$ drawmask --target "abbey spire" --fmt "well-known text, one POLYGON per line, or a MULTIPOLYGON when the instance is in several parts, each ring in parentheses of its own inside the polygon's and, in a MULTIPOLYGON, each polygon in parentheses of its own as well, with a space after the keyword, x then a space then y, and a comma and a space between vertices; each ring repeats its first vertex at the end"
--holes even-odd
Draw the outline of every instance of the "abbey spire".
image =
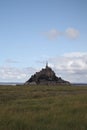
POLYGON ((46 68, 48 68, 48 62, 46 60, 46 68))

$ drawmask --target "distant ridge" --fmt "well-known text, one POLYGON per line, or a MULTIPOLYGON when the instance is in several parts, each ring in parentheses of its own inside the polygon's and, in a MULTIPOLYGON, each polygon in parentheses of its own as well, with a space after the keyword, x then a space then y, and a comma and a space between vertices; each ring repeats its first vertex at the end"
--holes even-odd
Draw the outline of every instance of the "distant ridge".
POLYGON ((73 86, 87 86, 87 83, 72 83, 73 86))
POLYGON ((0 82, 0 85, 10 85, 14 86, 19 85, 23 85, 25 83, 13 82, 0 82))

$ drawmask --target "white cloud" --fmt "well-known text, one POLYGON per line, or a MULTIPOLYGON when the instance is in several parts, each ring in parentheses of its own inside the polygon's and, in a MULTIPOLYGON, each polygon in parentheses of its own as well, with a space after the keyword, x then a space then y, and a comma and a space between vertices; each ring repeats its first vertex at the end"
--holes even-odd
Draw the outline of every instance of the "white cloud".
POLYGON ((53 29, 49 31, 44 33, 45 37, 46 35, 48 39, 55 39, 62 34, 61 33, 61 32, 55 29, 53 29))
POLYGON ((47 32, 43 33, 47 38, 51 40, 51 39, 55 39, 61 36, 63 36, 67 37, 71 39, 75 39, 79 37, 80 33, 77 29, 73 28, 68 28, 64 31, 63 32, 56 29, 52 29, 47 32))
POLYGON ((63 55, 66 57, 78 57, 76 58, 87 56, 87 53, 83 52, 84 53, 78 52, 73 52, 71 53, 67 53, 63 55))
POLYGON ((5 62, 5 63, 9 64, 14 63, 18 63, 20 62, 15 60, 8 58, 10 59, 6 59, 5 62))
MULTIPOLYGON (((67 53, 61 56, 56 57, 52 57, 48 58, 48 60, 46 58, 46 62, 47 60, 49 66, 51 66, 53 70, 54 70, 58 77, 62 77, 62 78, 71 82, 86 82, 87 84, 87 53, 78 52, 75 52, 71 53, 67 53)), ((0 66, 0 81, 17 81, 21 82, 20 81, 24 82, 29 79, 31 75, 35 73, 37 70, 38 72, 38 68, 27 67, 25 68, 21 68, 6 66, 0 66)))
POLYGON ((58 76, 65 77, 63 78, 72 82, 87 82, 87 53, 80 53, 80 52, 78 53, 74 52, 76 53, 72 53, 64 54, 64 55, 59 57, 55 57, 48 59, 49 63, 53 65, 53 68, 58 75, 58 76))
POLYGON ((79 34, 79 31, 73 28, 69 28, 65 31, 65 35, 69 38, 74 39, 78 38, 79 34))
POLYGON ((8 67, 4 66, 6 67, 0 67, 0 80, 3 81, 17 81, 22 82, 20 81, 25 82, 27 79, 28 81, 28 79, 32 73, 33 74, 35 71, 35 69, 30 67, 25 68, 21 68, 20 70, 20 68, 12 67, 8 67))

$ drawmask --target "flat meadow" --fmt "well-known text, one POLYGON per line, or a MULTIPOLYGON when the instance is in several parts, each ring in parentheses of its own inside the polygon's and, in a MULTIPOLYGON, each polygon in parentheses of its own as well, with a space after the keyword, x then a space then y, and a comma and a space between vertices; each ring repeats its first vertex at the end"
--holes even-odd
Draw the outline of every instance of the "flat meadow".
POLYGON ((87 86, 61 86, 36 86, 29 86, 25 85, 17 86, 6 86, 2 85, 4 86, 0 86, 0 130, 87 130, 87 86))

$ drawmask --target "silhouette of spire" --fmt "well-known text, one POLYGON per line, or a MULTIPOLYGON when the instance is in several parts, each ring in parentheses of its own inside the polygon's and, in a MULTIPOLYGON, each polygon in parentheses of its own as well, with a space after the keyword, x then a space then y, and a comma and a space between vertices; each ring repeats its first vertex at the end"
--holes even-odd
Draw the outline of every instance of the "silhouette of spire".
POLYGON ((48 68, 48 62, 46 60, 46 68, 48 68))

